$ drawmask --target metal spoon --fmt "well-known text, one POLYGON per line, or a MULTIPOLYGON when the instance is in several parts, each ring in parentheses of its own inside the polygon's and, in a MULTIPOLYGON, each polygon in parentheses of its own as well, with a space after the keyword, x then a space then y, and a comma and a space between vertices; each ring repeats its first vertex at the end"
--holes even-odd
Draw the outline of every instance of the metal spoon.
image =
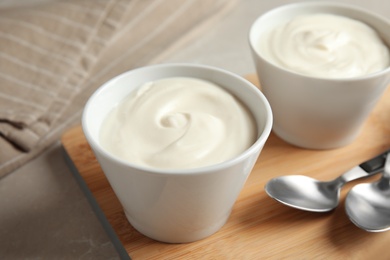
POLYGON ((390 230, 390 157, 389 153, 387 157, 382 178, 378 182, 361 184, 357 185, 351 189, 347 196, 345 205, 347 214, 353 223, 360 228, 370 232, 380 232, 390 230))
POLYGON ((331 181, 326 182, 322 182, 306 176, 296 175, 284 176, 272 179, 265 185, 265 190, 270 197, 288 206, 303 210, 317 212, 325 212, 330 211, 339 205, 339 196, 341 187, 348 182, 356 179, 373 175, 381 171, 383 168, 386 155, 389 150, 353 168, 337 178, 331 181))

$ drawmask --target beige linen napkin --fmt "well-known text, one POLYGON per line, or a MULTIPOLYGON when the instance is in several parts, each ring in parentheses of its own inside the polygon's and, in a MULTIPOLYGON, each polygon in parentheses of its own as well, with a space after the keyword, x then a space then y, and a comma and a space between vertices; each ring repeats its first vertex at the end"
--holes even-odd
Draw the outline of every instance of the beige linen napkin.
POLYGON ((234 0, 220 0, 216 1, 202 0, 66 0, 47 3, 30 7, 0 10, 0 177, 4 176, 41 152, 60 137, 63 131, 72 125, 79 123, 81 112, 86 100, 94 90, 111 77, 130 69, 159 61, 170 53, 176 50, 194 36, 198 35, 220 17, 225 11, 230 9, 234 0))

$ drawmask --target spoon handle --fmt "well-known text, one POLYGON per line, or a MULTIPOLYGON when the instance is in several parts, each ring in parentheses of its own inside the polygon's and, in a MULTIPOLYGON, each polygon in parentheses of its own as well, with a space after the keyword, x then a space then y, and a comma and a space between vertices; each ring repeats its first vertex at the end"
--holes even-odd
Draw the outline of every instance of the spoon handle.
POLYGON ((390 150, 388 150, 377 156, 359 165, 362 169, 369 173, 374 172, 376 173, 382 171, 384 167, 386 159, 388 153, 390 153, 390 150))
POLYGON ((386 162, 384 168, 383 177, 389 179, 390 179, 390 151, 387 155, 388 159, 387 157, 386 162))
POLYGON ((340 176, 344 182, 347 182, 361 178, 370 176, 382 171, 384 167, 387 155, 390 151, 390 150, 388 150, 377 156, 362 163, 358 166, 356 166, 342 175, 343 176, 340 176))

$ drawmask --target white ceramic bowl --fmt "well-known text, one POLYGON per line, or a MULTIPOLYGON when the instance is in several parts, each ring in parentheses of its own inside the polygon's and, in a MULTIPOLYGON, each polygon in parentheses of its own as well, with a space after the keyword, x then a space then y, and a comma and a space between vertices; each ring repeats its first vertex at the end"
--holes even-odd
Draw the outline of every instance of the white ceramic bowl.
POLYGON ((359 134, 365 121, 390 82, 390 68, 361 77, 340 79, 330 79, 313 77, 302 75, 275 65, 264 58, 259 46, 259 41, 268 40, 263 37, 264 32, 277 25, 286 22, 299 15, 321 13, 326 13, 344 16, 364 22, 376 30, 386 43, 390 47, 390 24, 388 20, 364 9, 349 5, 341 4, 334 2, 305 2, 281 6, 262 15, 252 25, 249 35, 249 42, 263 92, 269 101, 273 110, 274 120, 273 131, 280 137, 291 144, 310 149, 327 149, 340 147, 348 144, 355 140, 359 134))
POLYGON ((99 88, 90 98, 85 107, 82 120, 83 131, 113 189, 120 201, 129 221, 135 229, 147 236, 160 241, 174 243, 182 243, 194 241, 209 236, 221 228, 227 220, 234 203, 252 169, 270 133, 272 126, 272 113, 268 102, 261 92, 250 82, 230 72, 208 66, 185 64, 161 64, 132 70, 116 77, 99 88), (201 168, 181 170, 159 170, 133 164, 117 158, 106 151, 99 142, 99 131, 104 119, 109 111, 126 96, 145 82, 176 76, 200 78, 216 83, 236 96, 249 108, 255 118, 258 134, 256 142, 248 149, 236 157, 225 162, 201 168))

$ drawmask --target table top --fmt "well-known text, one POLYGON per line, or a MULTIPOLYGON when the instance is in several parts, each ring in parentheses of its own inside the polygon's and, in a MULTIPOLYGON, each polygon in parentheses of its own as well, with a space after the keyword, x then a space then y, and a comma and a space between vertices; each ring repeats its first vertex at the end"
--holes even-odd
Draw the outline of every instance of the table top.
MULTIPOLYGON (((61 144, 59 140, 42 154, 4 178, 0 180, 0 240, 2 244, 0 252, 0 259, 23 259, 30 258, 53 259, 57 258, 72 259, 115 259, 119 257, 111 241, 93 211, 87 199, 74 178, 63 157, 61 144)), ((247 35, 250 25, 259 15, 272 8, 285 4, 299 1, 295 0, 277 0, 273 1, 253 0, 242 1, 218 24, 180 50, 175 51, 163 62, 193 62, 217 66, 242 75, 255 71, 248 46, 247 35)), ((337 229, 334 233, 327 233, 328 243, 333 245, 335 251, 362 249, 366 248, 379 249, 384 245, 370 242, 379 240, 384 234, 370 235, 361 232, 348 224, 352 231, 346 231, 342 226, 348 223, 341 207, 330 215, 309 215, 289 223, 287 218, 282 221, 274 221, 273 226, 284 224, 286 230, 299 231, 295 226, 307 222, 322 222, 336 225, 337 229), (356 236, 363 236, 353 245, 348 232, 356 232, 356 236), (340 223, 337 222, 339 216, 344 220, 340 223)), ((273 174, 302 173, 323 169, 321 178, 329 178, 341 172, 346 166, 333 171, 331 167, 327 168, 320 162, 314 165, 278 165, 278 171, 273 174)), ((380 0, 362 1, 343 0, 338 2, 352 3, 386 16, 390 13, 390 2, 380 0)), ((27 3, 34 3, 57 0, 0 0, 0 6, 27 3)), ((242 218, 242 222, 253 221, 253 225, 259 227, 267 214, 257 213, 248 218, 242 218), (251 220, 258 214, 262 215, 259 219, 251 220)), ((272 251, 286 251, 292 248, 287 244, 269 245, 272 251)), ((360 158, 344 158, 345 162, 352 166, 356 161, 365 160, 363 153, 360 158)), ((280 206, 268 198, 265 203, 276 206, 283 211, 290 211, 290 209, 280 206)), ((312 231, 326 234, 326 229, 312 231)), ((261 185, 257 184, 254 190, 258 193, 261 185)), ((195 245, 192 249, 195 257, 197 253, 195 245)), ((268 217, 267 223, 272 223, 273 219, 268 217)), ((375 154, 375 150, 369 150, 369 154, 375 154)), ((292 158, 296 155, 285 153, 292 158)), ((74 125, 80 123, 78 117, 74 125)), ((266 200, 258 197, 258 201, 266 200)), ((236 237, 238 241, 244 238, 236 237)), ((282 141, 279 145, 285 145, 282 141)))

